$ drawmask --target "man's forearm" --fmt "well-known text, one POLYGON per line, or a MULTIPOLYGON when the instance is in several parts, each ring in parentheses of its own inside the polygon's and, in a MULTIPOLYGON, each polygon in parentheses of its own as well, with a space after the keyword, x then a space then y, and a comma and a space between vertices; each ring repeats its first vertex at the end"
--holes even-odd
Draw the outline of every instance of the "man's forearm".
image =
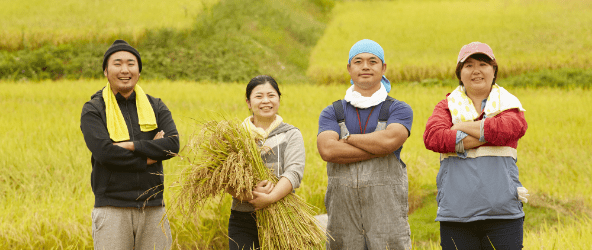
POLYGON ((134 151, 135 151, 134 143, 131 141, 127 141, 125 142, 121 142, 113 143, 114 145, 119 146, 133 152, 134 151))
POLYGON ((401 147, 408 137, 408 132, 406 128, 399 124, 391 124, 387 129, 366 134, 356 134, 352 135, 345 141, 349 144, 355 147, 365 151, 371 154, 378 155, 385 155, 391 153, 395 151, 401 147))
POLYGON ((178 136, 174 135, 174 136, 164 138, 156 140, 143 140, 134 142, 135 146, 135 152, 142 155, 152 159, 161 160, 165 160, 170 158, 179 151, 179 140, 178 136))
POLYGON ((114 145, 109 136, 109 134, 98 113, 89 112, 81 117, 81 129, 86 144, 93 155, 93 158, 101 164, 113 171, 144 171, 146 168, 146 159, 134 154, 132 151, 119 146, 114 145))
POLYGON ((163 102, 159 102, 159 114, 157 122, 160 133, 162 132, 162 136, 157 136, 152 140, 142 140, 134 142, 135 151, 134 152, 149 158, 161 161, 169 159, 179 152, 180 148, 179 135, 172 117, 171 113, 163 102))
POLYGON ((401 147, 404 141, 390 140, 384 137, 380 132, 376 132, 367 134, 359 134, 351 135, 346 142, 350 145, 371 154, 378 154, 382 155, 386 154, 391 153, 401 147), (393 150, 389 150, 393 148, 393 150))
MULTIPOLYGON (((135 151, 135 147, 133 142, 129 141, 125 142, 122 142, 114 143, 114 145, 121 147, 133 152, 135 151)), ((147 165, 151 165, 157 162, 157 160, 154 160, 150 158, 147 158, 147 165)))
POLYGON ((341 164, 347 164, 351 163, 358 162, 383 156, 384 155, 378 155, 372 154, 368 152, 344 142, 343 140, 330 143, 330 149, 321 154, 321 156, 325 161, 330 162, 341 164))

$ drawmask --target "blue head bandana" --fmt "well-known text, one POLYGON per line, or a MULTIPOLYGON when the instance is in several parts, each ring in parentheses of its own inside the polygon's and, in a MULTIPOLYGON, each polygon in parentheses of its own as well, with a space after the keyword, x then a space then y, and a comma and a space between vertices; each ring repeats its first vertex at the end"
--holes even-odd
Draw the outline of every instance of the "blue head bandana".
MULTIPOLYGON (((385 63, 384 58, 384 52, 381 46, 377 43, 371 40, 367 39, 363 39, 354 44, 350 50, 348 64, 350 64, 353 57, 361 53, 370 53, 376 56, 381 59, 382 63, 385 63)), ((383 74, 381 81, 387 91, 390 92, 391 88, 390 82, 383 74)), ((350 82, 353 86, 353 80, 350 79, 350 82)))

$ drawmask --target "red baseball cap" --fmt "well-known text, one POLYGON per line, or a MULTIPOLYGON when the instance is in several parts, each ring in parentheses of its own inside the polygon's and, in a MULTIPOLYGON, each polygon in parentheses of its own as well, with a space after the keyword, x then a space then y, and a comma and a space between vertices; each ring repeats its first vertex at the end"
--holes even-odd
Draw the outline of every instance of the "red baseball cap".
POLYGON ((478 54, 479 53, 484 54, 491 58, 493 60, 495 60, 495 58, 492 50, 490 46, 484 43, 478 42, 472 42, 468 44, 463 46, 460 51, 458 56, 457 63, 463 62, 469 57, 474 54, 478 54))

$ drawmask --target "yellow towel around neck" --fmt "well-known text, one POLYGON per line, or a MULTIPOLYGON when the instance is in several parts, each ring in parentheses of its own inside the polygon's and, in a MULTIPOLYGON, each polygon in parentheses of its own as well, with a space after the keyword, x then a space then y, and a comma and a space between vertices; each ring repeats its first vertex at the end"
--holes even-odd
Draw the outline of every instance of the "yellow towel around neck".
MULTIPOLYGON (((119 107, 116 98, 111 89, 108 82, 107 85, 103 90, 102 94, 105 104, 106 110, 107 128, 111 139, 116 142, 126 141, 130 139, 125 120, 119 107)), ((152 107, 145 93, 137 83, 134 88, 136 94, 136 104, 140 129, 144 132, 151 131, 157 128, 155 115, 152 107)))
MULTIPOLYGON (((462 86, 458 86, 447 98, 449 110, 451 111, 453 125, 462 122, 473 121, 478 118, 481 112, 476 110, 471 99, 466 94, 466 89, 462 86)), ((494 84, 488 97, 484 111, 487 117, 492 117, 506 110, 516 108, 521 111, 525 111, 518 98, 513 95, 501 86, 494 84)))
POLYGON ((274 120, 266 130, 255 126, 252 120, 254 116, 250 116, 245 119, 242 124, 244 127, 248 129, 253 137, 254 138, 258 140, 265 140, 269 135, 269 133, 279 126, 283 121, 282 117, 276 114, 276 116, 274 120))

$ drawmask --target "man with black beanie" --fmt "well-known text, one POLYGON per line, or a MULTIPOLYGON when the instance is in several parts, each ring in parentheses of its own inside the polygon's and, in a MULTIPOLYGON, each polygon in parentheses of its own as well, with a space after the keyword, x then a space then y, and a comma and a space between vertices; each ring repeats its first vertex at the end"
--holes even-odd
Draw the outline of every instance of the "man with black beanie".
POLYGON ((92 167, 91 186, 96 200, 92 212, 92 230, 95 249, 171 249, 172 239, 163 197, 164 185, 163 166, 162 161, 169 159, 179 152, 179 139, 177 130, 170 111, 161 99, 147 95, 137 83, 142 69, 142 62, 139 52, 123 40, 116 40, 103 55, 103 72, 108 81, 106 86, 91 96, 91 100, 84 104, 81 116, 81 129, 87 146, 92 153, 91 160, 92 167))

